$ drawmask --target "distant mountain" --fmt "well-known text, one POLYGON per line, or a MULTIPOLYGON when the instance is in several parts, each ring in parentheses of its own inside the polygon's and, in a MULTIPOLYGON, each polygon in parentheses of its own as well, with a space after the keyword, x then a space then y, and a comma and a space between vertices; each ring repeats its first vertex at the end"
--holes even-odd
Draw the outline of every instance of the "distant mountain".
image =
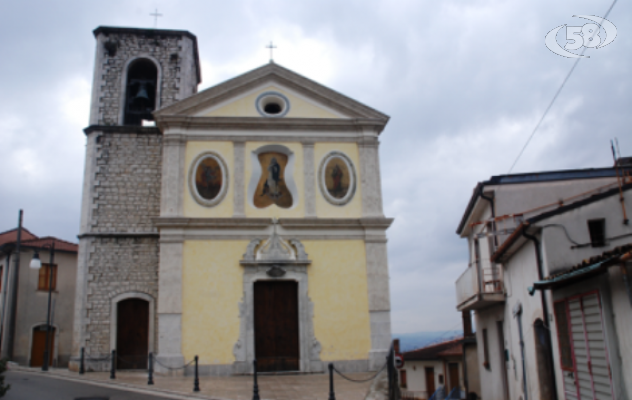
POLYGON ((448 340, 463 335, 463 330, 454 330, 452 331, 426 331, 413 333, 397 334, 393 334, 393 339, 400 339, 400 352, 408 351, 427 346, 428 345, 448 340))

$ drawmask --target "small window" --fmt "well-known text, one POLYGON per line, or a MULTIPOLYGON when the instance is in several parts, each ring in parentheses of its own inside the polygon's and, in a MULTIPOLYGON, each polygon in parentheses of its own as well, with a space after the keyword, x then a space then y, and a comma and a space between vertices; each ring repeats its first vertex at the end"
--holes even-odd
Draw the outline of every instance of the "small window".
POLYGON ((400 379, 401 385, 399 385, 403 388, 407 388, 407 374, 406 370, 400 370, 400 379))
POLYGON ((557 332, 559 345, 561 364, 563 370, 568 370, 573 371, 573 364, 571 342, 569 327, 566 301, 559 301, 554 304, 554 310, 557 328, 557 332))
POLYGON ((594 220, 588 220, 588 226, 590 237, 592 247, 601 247, 606 245, 605 228, 605 219, 598 219, 594 220))
POLYGON ((41 291, 48 291, 50 282, 51 275, 51 269, 52 271, 52 290, 56 290, 57 272, 57 265, 52 265, 52 268, 50 264, 42 264, 42 265, 39 271, 38 290, 41 291))
POLYGON ((490 366, 489 357, 489 349, 488 338, 487 329, 483 329, 482 331, 483 337, 483 344, 484 360, 483 365, 487 370, 491 370, 490 366))

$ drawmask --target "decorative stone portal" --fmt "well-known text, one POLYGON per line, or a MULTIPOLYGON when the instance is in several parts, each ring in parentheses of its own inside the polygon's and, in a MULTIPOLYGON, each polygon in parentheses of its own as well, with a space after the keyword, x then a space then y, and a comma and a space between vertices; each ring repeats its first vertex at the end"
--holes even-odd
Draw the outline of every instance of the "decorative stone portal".
MULTIPOLYGON (((255 358, 256 353, 255 342, 256 335, 255 324, 255 282, 295 282, 297 292, 298 308, 298 371, 303 372, 322 372, 324 368, 320 357, 321 345, 314 336, 313 321, 313 304, 308 295, 308 278, 307 269, 311 262, 308 257, 301 242, 295 239, 284 241, 277 233, 275 219, 272 234, 267 240, 263 241, 256 239, 250 242, 240 263, 244 267, 243 288, 243 298, 239 305, 240 319, 240 333, 238 341, 234 346, 233 351, 236 360, 233 365, 233 373, 252 373, 252 362, 255 358)), ((296 370, 295 366, 289 365, 288 369, 296 370)), ((266 290, 275 290, 271 284, 266 290)), ((281 364, 272 368, 283 368, 281 364)))

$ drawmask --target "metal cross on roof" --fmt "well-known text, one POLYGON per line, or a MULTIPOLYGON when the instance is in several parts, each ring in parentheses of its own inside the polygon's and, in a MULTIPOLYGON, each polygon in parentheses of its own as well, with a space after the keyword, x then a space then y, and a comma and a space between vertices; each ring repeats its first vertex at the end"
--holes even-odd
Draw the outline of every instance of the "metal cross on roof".
POLYGON ((155 26, 153 27, 157 28, 157 23, 158 17, 164 16, 163 15, 158 13, 157 8, 156 8, 155 12, 150 14, 150 16, 154 16, 155 22, 155 26))
POLYGON ((277 46, 274 46, 272 40, 269 45, 266 46, 266 48, 270 49, 270 62, 273 62, 273 49, 277 48, 277 46))

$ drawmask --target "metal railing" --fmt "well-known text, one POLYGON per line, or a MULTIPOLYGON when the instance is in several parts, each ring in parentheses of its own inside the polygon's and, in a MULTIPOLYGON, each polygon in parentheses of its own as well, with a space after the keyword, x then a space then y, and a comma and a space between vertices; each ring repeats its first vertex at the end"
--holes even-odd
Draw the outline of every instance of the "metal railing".
POLYGON ((504 292, 502 267, 498 264, 488 262, 484 266, 482 262, 469 263, 467 270, 456 280, 456 288, 457 304, 462 304, 477 295, 488 293, 492 294, 504 292))

